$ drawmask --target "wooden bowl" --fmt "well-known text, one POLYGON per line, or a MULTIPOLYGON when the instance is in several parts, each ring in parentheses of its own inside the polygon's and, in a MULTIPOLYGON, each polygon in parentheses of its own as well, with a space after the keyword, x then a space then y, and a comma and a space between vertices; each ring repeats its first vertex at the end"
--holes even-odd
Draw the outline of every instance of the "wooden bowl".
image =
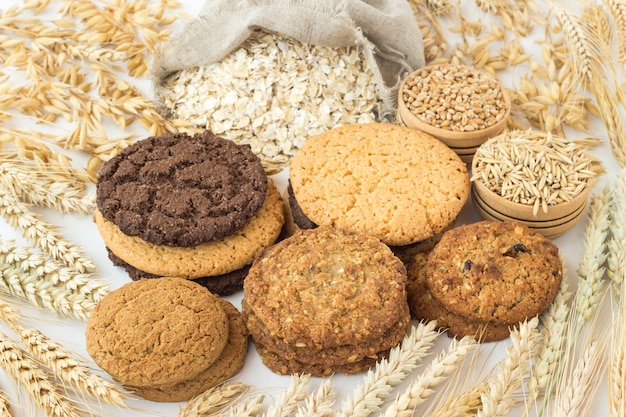
MULTIPOLYGON (((503 117, 497 122, 483 129, 472 131, 461 132, 435 126, 422 120, 410 110, 403 98, 403 91, 406 84, 409 81, 417 74, 425 70, 434 70, 442 66, 436 66, 426 67, 412 73, 405 78, 401 84, 398 94, 398 111, 397 116, 400 122, 409 127, 414 128, 429 134, 437 138, 454 150, 476 148, 490 138, 498 135, 504 130, 510 117, 511 107, 511 101, 506 89, 499 85, 505 104, 505 112, 503 117)), ((459 154, 469 155, 471 153, 466 153, 456 152, 459 154)), ((478 70, 471 70, 478 72, 478 70)))
POLYGON ((514 202, 499 195, 490 189, 481 180, 474 180, 472 184, 471 196, 474 206, 481 217, 488 220, 517 221, 539 232, 543 235, 550 238, 557 237, 572 227, 583 217, 588 200, 589 184, 579 193, 569 201, 549 206, 546 213, 541 209, 534 215, 533 210, 533 205, 514 202))

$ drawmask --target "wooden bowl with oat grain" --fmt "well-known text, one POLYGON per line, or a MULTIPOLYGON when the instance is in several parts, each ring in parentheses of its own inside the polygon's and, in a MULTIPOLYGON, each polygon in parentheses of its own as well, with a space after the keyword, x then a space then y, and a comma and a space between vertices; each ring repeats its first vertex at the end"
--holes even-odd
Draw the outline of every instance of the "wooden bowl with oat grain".
POLYGON ((583 152, 583 148, 568 140, 539 132, 525 131, 512 131, 490 139, 478 148, 473 158, 471 168, 471 196, 474 206, 481 217, 489 220, 516 221, 524 224, 549 238, 556 238, 571 228, 584 216, 588 201, 588 196, 595 177, 599 171, 595 160, 583 152))
POLYGON ((488 139, 501 133, 507 125, 511 110, 511 101, 506 89, 502 87, 496 78, 470 67, 462 65, 441 64, 424 67, 408 75, 401 84, 398 94, 398 120, 405 125, 425 132, 439 139, 452 149, 467 163, 471 163, 472 157, 478 147, 488 139))

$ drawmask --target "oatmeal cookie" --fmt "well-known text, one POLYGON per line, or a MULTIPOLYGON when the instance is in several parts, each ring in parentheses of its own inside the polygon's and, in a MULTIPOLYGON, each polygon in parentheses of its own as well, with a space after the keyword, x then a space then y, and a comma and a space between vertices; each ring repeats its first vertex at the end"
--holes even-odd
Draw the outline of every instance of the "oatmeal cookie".
POLYGON ((459 226, 445 233, 429 255, 427 266, 427 285, 432 295, 446 310, 475 322, 492 322, 503 325, 514 324, 542 313, 549 305, 559 291, 562 278, 562 265, 558 248, 549 239, 521 224, 514 222, 482 221, 476 223, 459 226))

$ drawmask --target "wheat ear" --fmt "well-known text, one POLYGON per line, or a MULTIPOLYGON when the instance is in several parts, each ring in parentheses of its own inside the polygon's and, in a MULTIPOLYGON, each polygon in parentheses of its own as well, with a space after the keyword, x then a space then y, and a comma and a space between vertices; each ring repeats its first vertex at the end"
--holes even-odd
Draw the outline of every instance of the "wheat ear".
POLYGON ((475 337, 471 336, 467 336, 459 340, 453 339, 450 344, 447 352, 443 351, 435 358, 421 374, 412 381, 406 390, 397 397, 391 405, 387 408, 382 416, 387 417, 409 417, 413 415, 416 408, 424 402, 433 392, 433 388, 440 384, 445 380, 446 376, 458 370, 460 366, 469 353, 479 345, 475 337))
MULTIPOLYGON (((623 296, 617 305, 613 310, 612 342, 609 360, 608 384, 609 404, 609 415, 612 417, 626 417, 626 317, 626 302, 623 296)), ((621 294, 626 294, 626 280, 621 280, 621 294)))
POLYGON ((91 259, 83 255, 83 249, 63 238, 59 232, 59 228, 56 226, 40 219, 39 216, 30 210, 30 205, 22 202, 18 199, 15 191, 4 184, 0 184, 0 215, 4 217, 9 223, 13 227, 18 230, 22 230, 23 236, 33 242, 34 245, 40 248, 52 258, 63 262, 70 267, 81 273, 88 273, 96 271, 91 259))
POLYGON ((250 387, 240 382, 232 382, 228 381, 211 388, 188 401, 179 411, 178 417, 206 417, 216 415, 242 396, 250 387))
POLYGON ((299 407, 295 415, 297 417, 330 417, 334 416, 333 407, 337 393, 335 388, 333 387, 331 378, 328 378, 321 383, 316 392, 308 396, 304 399, 304 403, 299 407))
POLYGON ((0 390, 0 417, 13 417, 8 399, 5 394, 5 393, 0 390))
POLYGON ((18 247, 14 241, 4 241, 0 240, 0 290, 17 297, 62 316, 73 317, 86 321, 94 307, 109 291, 109 284, 87 275, 78 273, 72 269, 63 266, 60 262, 48 259, 42 254, 34 254, 30 248, 18 247))
POLYGON ((424 358, 432 346, 435 340, 440 334, 436 329, 436 321, 426 322, 420 322, 416 326, 412 326, 410 331, 405 337, 401 344, 391 349, 389 357, 378 362, 374 370, 369 370, 362 380, 354 390, 353 395, 344 401, 338 416, 343 417, 365 417, 378 410, 384 400, 395 386, 402 382, 407 375, 418 366, 419 362, 424 358))
POLYGON ((72 387, 83 396, 90 396, 101 402, 118 406, 124 406, 126 397, 114 384, 92 372, 90 368, 73 357, 74 355, 59 344, 52 341, 40 331, 35 329, 26 329, 20 326, 14 326, 14 329, 19 336, 27 351, 44 365, 53 371, 54 375, 72 387))
POLYGON ((623 200, 626 195, 626 167, 620 170, 614 183, 612 198, 611 223, 611 236, 608 242, 607 275, 612 281, 613 287, 613 291, 620 299, 622 285, 626 271, 626 250, 623 243, 626 242, 626 202, 623 200))
POLYGON ((603 0, 603 2, 607 7, 616 27, 617 32, 618 52, 618 62, 622 64, 626 63, 626 4, 621 0, 603 0))
POLYGON ((538 324, 538 318, 534 318, 520 323, 519 328, 511 331, 511 346, 507 348, 506 358, 498 364, 498 373, 487 378, 486 387, 481 396, 482 407, 477 411, 477 417, 506 417, 514 405, 514 393, 521 388, 527 378, 530 369, 531 361, 535 355, 541 336, 537 328, 538 324))
POLYGON ((260 394, 249 397, 242 402, 233 405, 218 415, 225 417, 251 417, 256 416, 259 411, 262 407, 265 399, 265 395, 260 394))
POLYGON ((69 398, 65 396, 49 378, 36 362, 29 357, 26 352, 19 347, 17 343, 4 334, 0 334, 0 364, 11 377, 18 382, 21 387, 25 389, 36 407, 46 412, 49 417, 80 417, 79 413, 69 398))
POLYGON ((286 417, 290 415, 298 409, 298 404, 307 396, 307 387, 310 381, 310 375, 306 374, 302 375, 293 374, 291 378, 290 384, 286 390, 269 406, 267 411, 262 417, 286 417))

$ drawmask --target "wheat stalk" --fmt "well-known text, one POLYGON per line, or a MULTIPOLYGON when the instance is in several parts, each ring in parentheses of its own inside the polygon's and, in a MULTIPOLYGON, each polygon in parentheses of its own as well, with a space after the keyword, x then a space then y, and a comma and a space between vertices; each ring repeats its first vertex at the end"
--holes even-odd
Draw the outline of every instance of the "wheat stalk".
POLYGON ((535 355, 541 336, 537 329, 538 323, 538 318, 534 318, 520 323, 519 328, 511 331, 511 346, 507 348, 506 359, 498 364, 498 373, 488 378, 485 389, 481 395, 481 402, 482 406, 477 413, 477 417, 506 417, 514 405, 514 393, 520 389, 530 370, 531 361, 535 355))
POLYGON ((304 404, 298 407, 295 417, 331 417, 334 415, 333 406, 334 405, 337 392, 332 383, 332 378, 328 378, 322 382, 315 393, 304 399, 304 404))
POLYGON ((459 340, 453 339, 450 344, 447 351, 441 352, 428 366, 421 374, 412 381, 405 391, 400 394, 381 416, 388 417, 408 417, 414 415, 414 410, 428 398, 433 392, 433 388, 440 384, 445 380, 446 376, 458 370, 463 361, 471 351, 478 347, 478 343, 475 337, 467 336, 459 340))
POLYGON ((608 240, 607 244, 608 248, 607 269, 607 275, 611 279, 613 286, 613 291, 618 297, 622 296, 621 292, 622 284, 626 270, 626 250, 623 245, 626 240, 626 203, 623 198, 626 192, 626 169, 621 169, 616 178, 613 185, 613 192, 611 201, 612 205, 611 216, 611 236, 608 240))
POLYGON ((38 307, 42 307, 61 316, 74 317, 85 321, 95 306, 109 291, 109 284, 88 275, 78 273, 72 269, 63 266, 60 262, 48 259, 42 254, 34 254, 29 248, 16 246, 15 241, 0 241, 0 287, 2 291, 27 301, 38 307))
POLYGON ((298 409, 298 405, 307 395, 307 387, 310 381, 310 375, 306 374, 302 375, 293 374, 290 383, 288 387, 269 407, 263 417, 285 417, 290 415, 298 409))
POLYGON ((226 410, 217 414, 218 416, 229 417, 252 417, 257 415, 262 406, 265 399, 265 396, 261 394, 250 397, 241 403, 233 405, 226 410))
POLYGON ((232 382, 228 381, 211 388, 191 399, 179 410, 178 417, 203 417, 216 415, 243 395, 251 386, 238 382, 232 382))
POLYGON ((426 356, 434 341, 440 334, 436 329, 436 322, 432 321, 427 323, 421 322, 411 328, 410 332, 406 335, 401 344, 391 349, 389 357, 378 362, 374 370, 369 370, 362 380, 355 389, 352 396, 342 402, 342 407, 337 415, 345 417, 363 417, 369 415, 379 409, 383 401, 390 393, 394 386, 398 385, 408 374, 417 367, 419 362, 426 356))
POLYGON ((80 417, 79 413, 71 402, 57 387, 48 377, 35 361, 34 361, 19 347, 17 343, 4 334, 0 334, 0 364, 4 370, 24 388, 37 408, 46 412, 49 417, 80 417))
POLYGON ((626 63, 626 4, 621 0, 603 0, 603 2, 607 7, 616 27, 617 32, 616 36, 618 44, 618 62, 622 64, 626 63))
MULTIPOLYGON (((626 302, 622 296, 613 312, 612 323, 613 321, 612 330, 611 349, 609 359, 608 385, 609 403, 609 415, 612 417, 626 417, 626 317, 626 302)), ((626 293, 626 280, 621 280, 621 294, 626 293)))
POLYGON ((0 417, 13 417, 13 415, 11 411, 10 405, 5 393, 0 390, 0 417))

